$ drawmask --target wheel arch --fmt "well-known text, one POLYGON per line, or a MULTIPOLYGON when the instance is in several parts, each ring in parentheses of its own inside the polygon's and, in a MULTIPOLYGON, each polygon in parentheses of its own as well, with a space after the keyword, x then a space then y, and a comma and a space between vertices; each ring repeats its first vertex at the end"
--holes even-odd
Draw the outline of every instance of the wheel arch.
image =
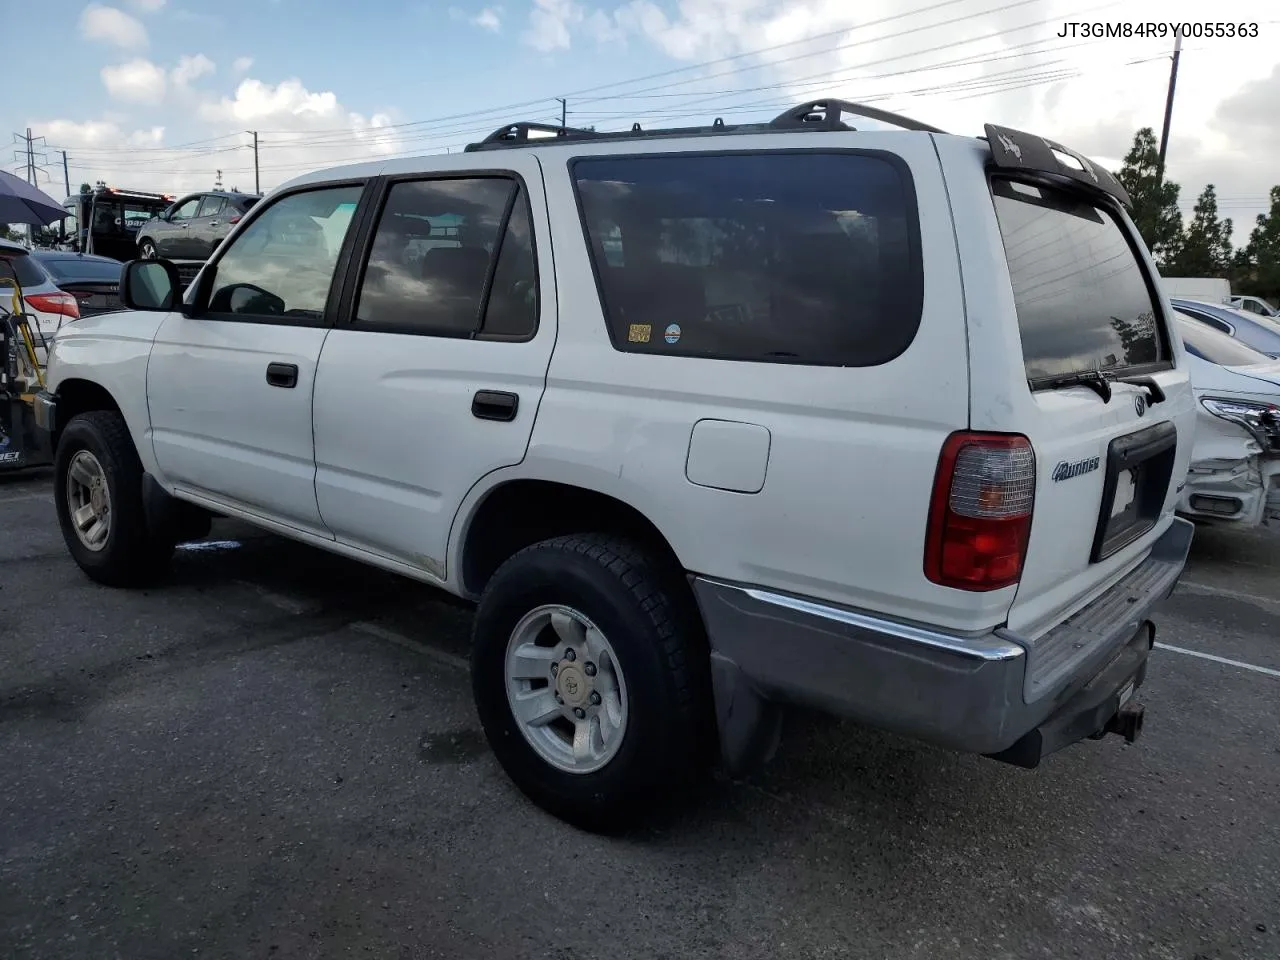
POLYGON ((499 479, 480 492, 474 493, 460 513, 452 559, 456 589, 465 597, 476 600, 495 571, 509 556, 534 543, 568 534, 611 533, 638 542, 682 571, 686 569, 670 540, 650 517, 633 505, 614 495, 581 483, 518 476, 499 479))
POLYGON ((68 377, 59 384, 56 391, 57 407, 57 415, 52 438, 52 445, 55 450, 62 431, 70 420, 77 415, 97 410, 108 410, 124 415, 119 403, 109 390, 95 381, 79 377, 68 377))

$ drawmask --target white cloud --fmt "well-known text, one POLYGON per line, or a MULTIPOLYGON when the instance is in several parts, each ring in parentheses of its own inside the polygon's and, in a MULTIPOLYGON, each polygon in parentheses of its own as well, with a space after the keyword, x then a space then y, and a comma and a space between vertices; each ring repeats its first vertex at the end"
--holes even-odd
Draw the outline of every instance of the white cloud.
POLYGON ((166 0, 131 0, 131 5, 135 8, 146 13, 153 13, 158 11, 165 6, 166 0))
POLYGON ((149 43, 147 32, 142 23, 133 17, 117 8, 91 3, 82 12, 79 23, 81 35, 87 39, 111 44, 126 49, 144 49, 149 43))
POLYGON ((203 54, 197 54, 193 56, 182 56, 177 65, 170 72, 170 80, 177 86, 184 87, 200 77, 214 73, 216 69, 215 63, 203 54))
POLYGON ((145 104, 157 104, 163 101, 166 89, 166 78, 164 69, 145 59, 136 58, 124 63, 105 67, 101 71, 101 77, 109 95, 114 99, 145 104))
POLYGON ((162 143, 165 130, 162 126, 126 130, 118 122, 111 120, 94 120, 81 123, 61 119, 38 122, 38 127, 50 141, 68 149, 70 153, 75 154, 82 150, 92 150, 106 148, 138 148, 157 147, 162 143))
POLYGON ((233 62, 232 67, 233 74, 239 76, 247 73, 252 66, 254 62, 253 58, 246 56, 237 57, 233 62))
POLYGON ((473 18, 471 22, 477 26, 495 32, 501 31, 501 19, 499 13, 492 8, 485 7, 477 16, 473 18))
POLYGON ((184 107, 201 125, 195 130, 185 124, 175 146, 168 146, 164 127, 134 129, 119 115, 80 123, 64 119, 33 122, 50 141, 68 150, 73 182, 102 180, 138 189, 180 193, 209 187, 220 169, 224 184, 250 190, 254 188, 252 137, 244 131, 260 129, 261 186, 265 190, 310 170, 410 151, 432 152, 433 146, 405 139, 387 113, 364 114, 345 108, 333 91, 311 91, 295 78, 274 85, 251 78, 240 81, 231 96, 214 97, 190 87, 184 107))
POLYGON ((529 25, 524 37, 525 42, 537 50, 547 53, 562 49, 569 49, 572 41, 570 28, 584 22, 586 15, 584 8, 571 0, 534 0, 534 8, 530 14, 529 25))

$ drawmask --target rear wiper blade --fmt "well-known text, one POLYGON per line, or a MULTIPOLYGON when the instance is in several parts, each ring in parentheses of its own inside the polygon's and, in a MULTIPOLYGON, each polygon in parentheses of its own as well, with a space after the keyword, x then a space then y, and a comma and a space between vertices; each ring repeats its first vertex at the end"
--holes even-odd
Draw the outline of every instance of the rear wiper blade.
POLYGON ((1112 398, 1111 377, 1100 371, 1087 371, 1078 373, 1049 377, 1039 378, 1030 382, 1032 390, 1049 389, 1072 386, 1084 386, 1094 390, 1108 404, 1112 398))

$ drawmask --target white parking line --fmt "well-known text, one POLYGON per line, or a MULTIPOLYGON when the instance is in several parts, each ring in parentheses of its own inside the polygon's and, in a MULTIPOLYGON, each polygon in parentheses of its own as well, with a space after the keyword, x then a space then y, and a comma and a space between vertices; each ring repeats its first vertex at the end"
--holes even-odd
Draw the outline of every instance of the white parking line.
POLYGON ((1182 579, 1177 586, 1187 588, 1194 592, 1227 597, 1271 606, 1280 607, 1280 599, 1223 588, 1199 582, 1182 579))
POLYGON ((1160 649, 1226 665, 1233 666, 1270 677, 1280 678, 1280 670, 1247 663, 1202 652, 1171 645, 1158 641, 1155 646, 1160 649))
POLYGON ((246 580, 236 579, 232 582, 257 594, 267 603, 285 612, 298 615, 308 612, 313 607, 311 603, 269 590, 256 583, 246 580))
POLYGON ((454 669, 469 670, 470 666, 465 658, 429 646, 376 624, 367 622, 358 622, 350 625, 352 629, 397 645, 433 659, 454 669))

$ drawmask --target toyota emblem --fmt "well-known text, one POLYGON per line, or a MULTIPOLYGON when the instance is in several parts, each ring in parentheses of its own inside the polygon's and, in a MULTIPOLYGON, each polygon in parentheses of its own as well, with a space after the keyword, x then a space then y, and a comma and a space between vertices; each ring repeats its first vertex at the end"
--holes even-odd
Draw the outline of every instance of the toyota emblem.
POLYGON ((1146 407, 1146 398, 1140 394, 1134 397, 1134 405, 1137 416, 1140 417, 1144 415, 1146 407))

